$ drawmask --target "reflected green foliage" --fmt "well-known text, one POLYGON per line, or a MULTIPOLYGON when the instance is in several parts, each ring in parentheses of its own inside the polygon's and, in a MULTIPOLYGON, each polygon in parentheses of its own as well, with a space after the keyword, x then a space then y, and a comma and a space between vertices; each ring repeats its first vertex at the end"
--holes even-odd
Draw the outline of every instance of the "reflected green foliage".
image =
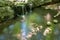
POLYGON ((38 15, 38 13, 34 12, 32 13, 34 14, 30 13, 32 14, 28 17, 27 21, 30 23, 35 23, 40 24, 44 23, 43 18, 42 16, 38 15))
POLYGON ((9 19, 13 18, 14 17, 13 13, 14 15, 13 9, 12 11, 11 7, 7 6, 3 7, 0 7, 0 16, 3 20, 5 16, 6 18, 6 16, 10 18, 9 19))
POLYGON ((18 21, 13 25, 15 25, 13 31, 14 34, 16 34, 20 33, 21 29, 21 25, 20 27, 21 23, 18 21))

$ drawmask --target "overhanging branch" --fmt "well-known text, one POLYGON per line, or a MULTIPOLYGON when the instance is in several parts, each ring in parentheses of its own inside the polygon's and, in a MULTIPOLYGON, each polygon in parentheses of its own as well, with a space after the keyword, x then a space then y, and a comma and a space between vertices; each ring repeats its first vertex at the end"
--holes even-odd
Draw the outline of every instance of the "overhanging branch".
POLYGON ((52 5, 55 4, 60 3, 60 0, 55 0, 57 1, 54 1, 42 4, 38 6, 34 7, 33 8, 33 9, 38 8, 42 6, 52 5))

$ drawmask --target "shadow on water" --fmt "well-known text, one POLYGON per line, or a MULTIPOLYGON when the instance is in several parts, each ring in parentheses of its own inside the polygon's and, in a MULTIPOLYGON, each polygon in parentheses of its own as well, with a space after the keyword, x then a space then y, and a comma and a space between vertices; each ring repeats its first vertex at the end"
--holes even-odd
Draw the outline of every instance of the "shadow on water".
POLYGON ((11 24, 11 25, 3 30, 4 33, 0 35, 0 40, 11 40, 12 38, 12 33, 14 28, 14 24, 11 24))

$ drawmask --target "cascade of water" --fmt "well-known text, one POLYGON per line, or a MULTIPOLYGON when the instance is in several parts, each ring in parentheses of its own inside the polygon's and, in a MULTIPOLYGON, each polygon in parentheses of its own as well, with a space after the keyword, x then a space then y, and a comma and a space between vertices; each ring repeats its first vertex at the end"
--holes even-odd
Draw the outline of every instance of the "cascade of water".
MULTIPOLYGON (((25 13, 24 15, 24 6, 22 6, 22 14, 23 12, 22 19, 22 25, 21 23, 22 27, 22 40, 27 40, 26 38, 27 34, 26 36, 27 32, 27 29, 26 18, 27 17, 25 13)), ((30 9, 30 13, 32 13, 32 3, 29 4, 30 9)), ((26 11, 26 10, 25 9, 25 11, 26 11)))
POLYGON ((22 39, 20 40, 27 40, 26 37, 26 30, 27 32, 26 27, 26 23, 27 22, 23 21, 21 27, 22 25, 22 39))
POLYGON ((30 12, 31 14, 32 12, 32 5, 34 4, 30 3, 29 2, 30 12))
POLYGON ((24 6, 22 6, 22 14, 23 12, 21 23, 22 30, 21 35, 22 35, 21 38, 22 36, 21 40, 27 40, 26 37, 26 30, 27 32, 26 27, 26 19, 24 13, 24 6))

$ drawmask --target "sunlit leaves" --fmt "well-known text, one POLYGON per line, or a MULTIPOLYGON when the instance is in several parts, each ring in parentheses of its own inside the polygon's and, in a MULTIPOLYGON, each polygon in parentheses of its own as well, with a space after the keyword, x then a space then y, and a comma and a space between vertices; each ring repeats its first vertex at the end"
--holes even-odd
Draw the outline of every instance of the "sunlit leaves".
POLYGON ((4 6, 6 7, 0 7, 0 16, 3 20, 5 16, 9 16, 7 17, 10 19, 14 17, 13 13, 14 15, 14 11, 8 6, 4 6))
POLYGON ((13 3, 7 0, 0 0, 0 6, 9 6, 13 5, 13 3))
POLYGON ((46 3, 53 1, 51 0, 32 0, 31 2, 35 5, 33 6, 38 6, 43 4, 46 3))

